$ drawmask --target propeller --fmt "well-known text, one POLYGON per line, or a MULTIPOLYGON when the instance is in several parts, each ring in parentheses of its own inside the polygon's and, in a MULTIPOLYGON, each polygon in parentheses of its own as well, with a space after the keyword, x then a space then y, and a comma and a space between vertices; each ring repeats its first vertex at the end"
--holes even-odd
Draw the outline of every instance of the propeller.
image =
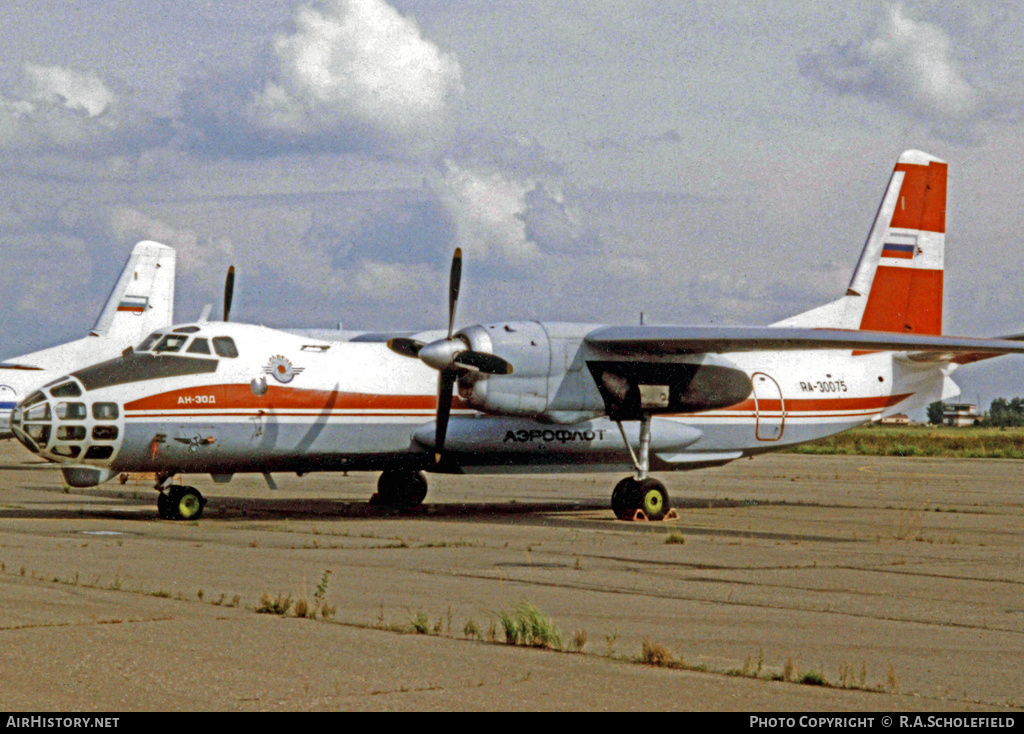
POLYGON ((229 267, 225 282, 224 297, 224 312, 223 321, 228 322, 232 303, 235 277, 235 269, 233 265, 229 267))
POLYGON ((451 265, 448 294, 449 318, 446 338, 427 343, 404 337, 392 338, 386 345, 393 351, 403 356, 417 358, 429 366, 439 371, 437 413, 435 439, 435 461, 440 462, 453 400, 453 388, 459 376, 466 373, 475 372, 487 374, 512 374, 513 366, 505 360, 492 354, 473 350, 467 338, 453 331, 461 283, 462 261, 461 248, 456 248, 451 265))

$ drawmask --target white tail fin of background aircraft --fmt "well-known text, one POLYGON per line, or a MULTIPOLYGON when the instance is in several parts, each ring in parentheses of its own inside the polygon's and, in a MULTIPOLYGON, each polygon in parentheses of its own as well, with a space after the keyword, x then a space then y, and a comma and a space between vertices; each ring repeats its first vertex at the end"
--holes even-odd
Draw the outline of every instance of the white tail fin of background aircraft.
POLYGON ((138 343, 153 330, 171 323, 173 317, 176 253, 172 248, 152 241, 142 241, 135 246, 100 315, 90 333, 91 336, 104 336, 134 344, 138 343))
POLYGON ((3 361, 0 365, 0 438, 10 438, 9 425, 10 413, 14 406, 30 392, 56 377, 74 369, 118 356, 125 348, 138 344, 148 333, 173 323, 176 256, 174 249, 152 241, 142 241, 135 245, 96 323, 87 337, 71 342, 3 361))
POLYGON ((942 313, 947 163, 922 151, 911 150, 903 153, 898 159, 846 294, 840 299, 777 323, 778 326, 833 328, 930 335, 942 334, 942 313))

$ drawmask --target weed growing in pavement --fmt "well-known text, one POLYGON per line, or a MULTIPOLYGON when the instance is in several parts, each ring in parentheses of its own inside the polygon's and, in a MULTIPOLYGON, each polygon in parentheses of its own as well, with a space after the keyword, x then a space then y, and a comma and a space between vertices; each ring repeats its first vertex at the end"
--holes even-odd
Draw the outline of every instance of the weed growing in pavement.
POLYGON ((677 662, 674 655, 664 645, 650 642, 649 638, 645 636, 642 641, 640 655, 638 659, 640 663, 657 667, 682 667, 681 663, 677 662))
POLYGON ((483 637, 480 629, 474 620, 467 621, 463 629, 463 636, 468 639, 472 639, 478 641, 482 641, 483 637))
POLYGON ((543 615, 534 605, 524 602, 516 606, 513 610, 502 612, 499 616, 499 621, 505 633, 505 642, 511 645, 535 647, 556 650, 560 650, 562 646, 560 633, 551 619, 543 615))
POLYGON ((410 623, 411 630, 419 634, 428 634, 430 630, 429 619, 426 613, 422 612, 418 612, 413 618, 410 623))
POLYGON ((582 653, 588 639, 588 632, 584 629, 573 630, 571 637, 569 649, 573 652, 582 653))
POLYGON ((293 601, 290 595, 285 595, 279 594, 274 598, 268 593, 264 593, 261 597, 255 611, 259 613, 273 614, 282 616, 287 614, 292 605, 293 601))

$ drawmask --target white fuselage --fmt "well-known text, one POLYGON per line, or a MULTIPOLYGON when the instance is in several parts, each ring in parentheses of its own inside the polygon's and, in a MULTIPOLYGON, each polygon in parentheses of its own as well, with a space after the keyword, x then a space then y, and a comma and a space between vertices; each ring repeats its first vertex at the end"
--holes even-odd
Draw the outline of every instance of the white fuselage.
MULTIPOLYGON (((523 369, 509 376, 488 376, 476 384, 461 385, 453 407, 443 463, 435 466, 431 450, 437 399, 437 373, 419 361, 391 352, 384 343, 334 342, 249 325, 216 323, 185 327, 173 353, 147 351, 79 371, 52 388, 65 396, 41 393, 36 404, 20 408, 15 425, 47 459, 104 470, 104 476, 119 472, 199 472, 225 476, 239 472, 358 470, 404 466, 445 471, 547 471, 627 470, 632 463, 618 426, 607 417, 603 399, 587 364, 616 359, 587 345, 581 337, 594 325, 524 323, 486 327, 499 331, 548 335, 547 353, 518 356, 523 369), (486 383, 490 398, 514 395, 524 407, 519 414, 488 414, 479 384, 486 383), (208 352, 190 352, 197 341, 219 345, 208 352)), ((652 421, 651 468, 660 471, 708 466, 826 436, 937 400, 954 390, 943 365, 914 363, 890 352, 853 354, 848 350, 747 352, 719 355, 751 381, 749 396, 723 408, 685 413, 657 413, 652 421)), ((624 422, 626 437, 636 446, 637 422, 624 422)), ((665 364, 687 362, 684 357, 664 357, 665 364)), ((541 349, 536 335, 527 346, 541 349)), ((500 355, 517 364, 517 354, 500 355)))

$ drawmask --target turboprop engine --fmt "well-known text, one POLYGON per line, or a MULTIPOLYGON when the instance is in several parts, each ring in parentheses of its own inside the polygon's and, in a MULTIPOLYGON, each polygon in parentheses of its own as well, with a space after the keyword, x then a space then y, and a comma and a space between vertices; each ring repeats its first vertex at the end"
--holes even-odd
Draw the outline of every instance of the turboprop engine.
POLYGON ((438 409, 432 442, 420 435, 419 441, 433 446, 436 460, 440 462, 450 419, 454 388, 457 384, 461 402, 483 413, 534 419, 543 423, 572 424, 606 415, 613 421, 648 420, 654 414, 697 412, 733 405, 747 398, 753 390, 749 375, 722 358, 707 354, 677 356, 669 360, 639 360, 601 351, 585 341, 594 325, 565 323, 517 322, 472 326, 456 331, 454 326, 461 281, 462 253, 455 249, 449 281, 448 336, 428 343, 402 336, 388 340, 388 348, 401 355, 418 359, 438 372, 438 409))
POLYGON ((638 420, 645 414, 690 413, 726 407, 745 400, 753 391, 749 376, 726 359, 708 354, 676 357, 670 361, 637 361, 602 353, 585 342, 586 334, 594 328, 588 324, 523 322, 514 322, 492 325, 476 325, 461 330, 457 335, 475 352, 499 354, 516 367, 513 373, 486 375, 466 369, 457 380, 460 398, 470 407, 485 413, 539 418, 554 423, 570 424, 607 414, 613 420, 638 420))

